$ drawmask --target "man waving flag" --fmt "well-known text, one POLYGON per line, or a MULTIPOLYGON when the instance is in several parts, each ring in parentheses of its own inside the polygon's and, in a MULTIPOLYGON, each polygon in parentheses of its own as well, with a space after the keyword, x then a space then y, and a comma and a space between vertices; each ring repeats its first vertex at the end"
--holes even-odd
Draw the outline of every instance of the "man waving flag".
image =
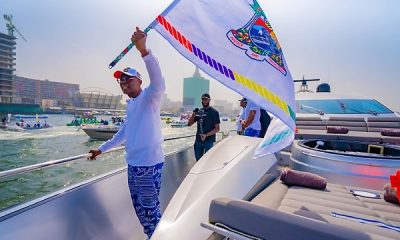
MULTIPOLYGON (((294 140, 295 119, 294 106, 295 106, 293 81, 284 57, 282 49, 274 32, 265 14, 256 0, 175 0, 146 30, 153 28, 157 31, 181 54, 209 75, 229 88, 240 94, 274 115, 273 119, 263 140, 256 151, 256 157, 276 152, 290 144, 294 140)), ((132 46, 128 46, 110 65, 111 68, 132 46)))

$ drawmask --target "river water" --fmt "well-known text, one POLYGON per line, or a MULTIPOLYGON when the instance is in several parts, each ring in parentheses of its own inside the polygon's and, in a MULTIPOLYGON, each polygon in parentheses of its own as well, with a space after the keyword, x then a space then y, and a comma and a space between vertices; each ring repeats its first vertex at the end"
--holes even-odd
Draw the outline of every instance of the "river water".
MULTIPOLYGON (((91 149, 96 148, 104 141, 96 141, 90 140, 86 134, 77 127, 68 127, 65 125, 73 119, 73 115, 49 115, 47 122, 55 127, 46 129, 23 131, 25 132, 13 132, 0 130, 0 171, 6 170, 29 165, 87 153, 91 149)), ((6 178, 0 179, 0 210, 31 200, 67 186, 89 179, 102 174, 125 166, 124 155, 124 151, 119 151, 113 153, 105 154, 98 157, 96 161, 88 161, 84 159, 64 164, 6 178)), ((197 127, 172 128, 163 121, 162 131, 165 139, 173 137, 184 136, 195 133, 197 127)), ((168 141, 163 142, 164 153, 169 153, 186 147, 192 145, 194 141, 194 137, 168 141)), ((233 122, 221 122, 221 130, 226 132, 235 128, 233 122)), ((98 118, 108 119, 110 116, 99 116, 98 118)))

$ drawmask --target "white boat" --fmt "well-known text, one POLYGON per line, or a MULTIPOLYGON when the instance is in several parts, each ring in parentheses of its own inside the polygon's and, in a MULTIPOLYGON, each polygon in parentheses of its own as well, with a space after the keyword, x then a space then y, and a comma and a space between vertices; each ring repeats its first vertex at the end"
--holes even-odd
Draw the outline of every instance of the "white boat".
POLYGON ((277 160, 274 155, 271 155, 257 159, 253 159, 254 151, 262 139, 239 136, 233 136, 225 139, 212 148, 198 162, 190 171, 182 183, 169 203, 157 228, 151 239, 206 239, 211 234, 210 231, 199 227, 200 223, 207 220, 208 216, 208 208, 211 200, 218 197, 243 198, 262 176, 268 172, 274 174, 276 173, 277 160))
POLYGON ((25 129, 15 125, 11 124, 1 124, 0 127, 0 129, 7 131, 24 131, 25 129))
POLYGON ((91 139, 96 140, 106 140, 111 139, 116 132, 118 132, 119 128, 119 126, 117 125, 107 125, 95 124, 92 124, 88 125, 82 126, 82 129, 91 139))
POLYGON ((170 125, 170 126, 174 128, 178 128, 187 127, 188 125, 188 120, 175 120, 171 122, 170 125))

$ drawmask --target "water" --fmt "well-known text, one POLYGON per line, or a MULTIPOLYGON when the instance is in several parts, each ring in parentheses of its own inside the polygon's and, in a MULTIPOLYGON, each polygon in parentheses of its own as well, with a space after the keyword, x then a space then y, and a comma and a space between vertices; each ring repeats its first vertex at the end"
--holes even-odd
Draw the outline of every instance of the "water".
MULTIPOLYGON (((74 116, 68 115, 49 115, 47 122, 55 127, 52 128, 26 131, 22 132, 0 131, 0 171, 8 170, 14 168, 87 153, 91 149, 97 148, 103 141, 93 141, 89 139, 87 135, 76 127, 68 127, 64 125, 72 120, 74 116)), ((84 159, 73 162, 28 173, 0 179, 0 210, 31 200, 57 190, 96 176, 125 166, 124 151, 119 151, 114 153, 104 154, 98 157, 96 161, 88 161, 84 159)), ((172 128, 168 125, 163 123, 162 131, 165 138, 183 136, 195 133, 196 129, 195 126, 183 128, 172 128)), ((165 153, 175 151, 193 144, 194 137, 169 141, 164 141, 163 148, 165 153)), ((232 122, 221 122, 221 130, 228 131, 235 128, 232 122)), ((111 118, 106 116, 99 116, 105 119, 111 118)))

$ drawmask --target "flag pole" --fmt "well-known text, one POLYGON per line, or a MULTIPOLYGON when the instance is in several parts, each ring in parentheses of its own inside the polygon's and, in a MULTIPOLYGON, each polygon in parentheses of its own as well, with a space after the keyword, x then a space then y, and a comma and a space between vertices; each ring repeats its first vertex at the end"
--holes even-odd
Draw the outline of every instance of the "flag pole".
MULTIPOLYGON (((109 69, 111 69, 128 53, 135 45, 132 41, 109 65, 109 69)), ((159 15, 164 16, 181 1, 179 0, 175 0, 159 15)), ((144 32, 147 33, 158 24, 156 19, 152 21, 147 28, 145 28, 144 32)))

